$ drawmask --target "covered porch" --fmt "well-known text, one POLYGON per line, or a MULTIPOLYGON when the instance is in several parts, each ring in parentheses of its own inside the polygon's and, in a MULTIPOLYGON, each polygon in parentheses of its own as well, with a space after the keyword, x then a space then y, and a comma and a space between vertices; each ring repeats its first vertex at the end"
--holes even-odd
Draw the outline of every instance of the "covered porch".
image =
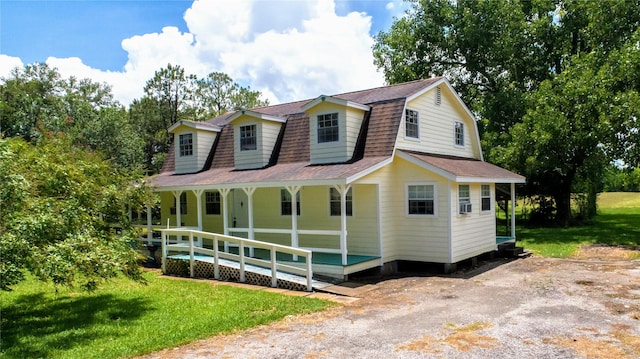
MULTIPOLYGON (((162 219, 167 228, 181 228, 232 236, 308 250, 313 253, 312 261, 314 273, 342 279, 350 274, 381 265, 381 241, 378 223, 379 214, 378 195, 378 185, 358 185, 346 184, 344 180, 339 183, 311 183, 288 185, 264 184, 249 186, 208 186, 204 188, 176 188, 160 192, 162 200, 162 219)), ((295 265, 304 263, 304 258, 280 254, 278 259, 295 265)), ((264 258, 266 252, 257 248, 249 247, 245 249, 247 257, 264 258)), ((195 237, 196 245, 206 248, 213 248, 213 243, 205 238, 195 237)), ((224 241, 221 250, 231 253, 239 249, 224 241)))

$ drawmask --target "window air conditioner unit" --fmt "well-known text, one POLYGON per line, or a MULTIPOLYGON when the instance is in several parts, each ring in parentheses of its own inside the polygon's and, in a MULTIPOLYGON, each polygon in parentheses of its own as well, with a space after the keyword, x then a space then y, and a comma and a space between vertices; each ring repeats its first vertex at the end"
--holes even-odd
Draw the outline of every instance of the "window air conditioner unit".
POLYGON ((460 214, 464 214, 471 213, 472 211, 472 204, 470 203, 462 203, 464 204, 460 204, 460 214))

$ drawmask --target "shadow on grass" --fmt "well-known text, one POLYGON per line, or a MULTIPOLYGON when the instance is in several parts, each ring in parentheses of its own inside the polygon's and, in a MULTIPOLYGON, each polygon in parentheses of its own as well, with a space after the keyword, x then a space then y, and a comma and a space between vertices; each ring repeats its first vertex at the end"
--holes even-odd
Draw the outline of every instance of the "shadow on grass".
POLYGON ((625 245, 636 246, 640 245, 640 213, 627 213, 629 212, 622 213, 615 211, 608 211, 598 215, 590 224, 566 228, 558 227, 526 228, 518 228, 518 238, 526 242, 537 244, 562 244, 595 243, 611 245, 625 245))
POLYGON ((43 293, 21 295, 10 305, 2 308, 2 352, 9 357, 52 357, 54 351, 67 350, 80 345, 85 345, 89 342, 110 337, 114 338, 122 335, 118 327, 125 326, 139 318, 142 313, 151 309, 141 298, 124 299, 108 294, 69 296, 54 298, 49 297, 43 293))

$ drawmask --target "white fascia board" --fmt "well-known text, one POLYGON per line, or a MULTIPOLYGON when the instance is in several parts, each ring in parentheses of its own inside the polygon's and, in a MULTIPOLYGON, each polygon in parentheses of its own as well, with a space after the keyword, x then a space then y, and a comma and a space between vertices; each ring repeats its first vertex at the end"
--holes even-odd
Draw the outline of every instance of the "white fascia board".
POLYGON ((338 105, 353 108, 359 109, 364 111, 368 111, 372 108, 370 106, 361 104, 354 102, 341 99, 329 96, 322 95, 310 102, 302 106, 301 109, 306 112, 308 110, 314 107, 323 102, 327 102, 338 105))
POLYGON ((168 133, 173 133, 174 130, 181 126, 184 126, 192 128, 199 130, 214 132, 220 132, 221 130, 218 126, 212 125, 205 125, 202 123, 197 122, 188 120, 179 120, 168 129, 168 133), (216 127, 211 127, 214 126, 216 127))
POLYGON ((455 182, 458 183, 510 183, 523 184, 527 181, 519 178, 498 178, 476 177, 464 177, 456 177, 455 182))
POLYGON ((350 184, 365 176, 378 170, 392 163, 393 161, 393 157, 390 157, 386 159, 360 172, 346 178, 346 184, 350 184))
POLYGON ((228 119, 228 123, 232 122, 238 118, 244 115, 264 120, 282 123, 286 123, 286 119, 284 118, 268 115, 253 111, 249 110, 240 110, 231 115, 228 119))
POLYGON ((475 138, 479 151, 480 156, 480 160, 484 161, 481 144, 480 142, 478 129, 477 125, 477 121, 475 117, 466 105, 459 95, 451 85, 447 78, 443 77, 442 79, 419 91, 408 97, 406 101, 408 102, 418 97, 442 84, 444 84, 454 96, 460 105, 471 120, 475 128, 476 138, 475 138))

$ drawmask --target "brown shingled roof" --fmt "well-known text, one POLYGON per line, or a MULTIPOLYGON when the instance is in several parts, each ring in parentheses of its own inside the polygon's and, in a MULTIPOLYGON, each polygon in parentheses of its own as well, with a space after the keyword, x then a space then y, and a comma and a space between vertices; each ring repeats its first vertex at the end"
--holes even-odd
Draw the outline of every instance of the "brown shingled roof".
POLYGON ((368 121, 363 122, 369 126, 363 129, 366 135, 358 139, 363 142, 364 151, 352 160, 342 164, 311 165, 309 149, 309 118, 300 108, 314 99, 306 100, 252 109, 253 111, 269 115, 288 118, 284 128, 284 135, 277 158, 267 168, 239 171, 234 169, 234 149, 233 126, 227 123, 232 113, 228 113, 207 121, 207 123, 221 127, 217 144, 210 168, 204 168, 199 173, 174 175, 172 149, 160 175, 153 177, 151 181, 155 186, 219 185, 237 183, 254 183, 259 182, 345 179, 384 161, 392 156, 405 104, 406 98, 440 81, 441 77, 334 95, 333 97, 371 106, 368 121))
POLYGON ((411 151, 399 150, 398 153, 404 153, 410 156, 445 172, 451 175, 447 177, 453 177, 461 179, 467 178, 496 180, 501 180, 505 182, 524 183, 525 177, 489 163, 475 159, 423 153, 411 151))

